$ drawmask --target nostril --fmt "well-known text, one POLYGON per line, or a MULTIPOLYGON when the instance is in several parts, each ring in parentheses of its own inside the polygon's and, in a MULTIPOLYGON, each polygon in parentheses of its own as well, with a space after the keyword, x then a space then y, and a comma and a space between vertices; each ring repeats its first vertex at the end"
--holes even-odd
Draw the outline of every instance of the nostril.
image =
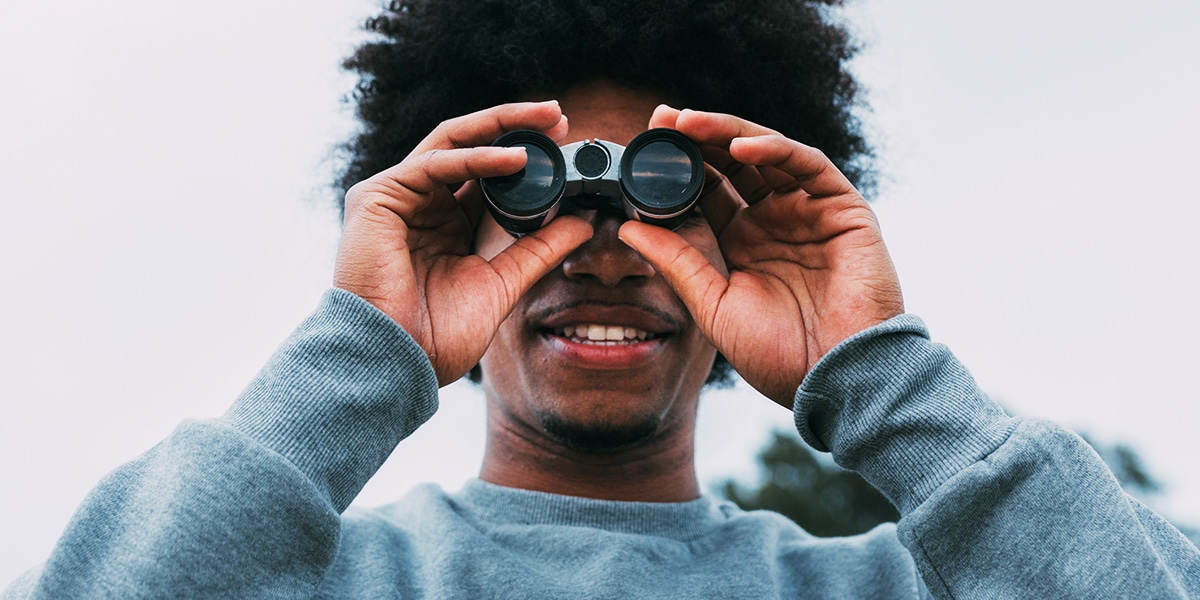
POLYGON ((603 219, 595 225, 595 235, 569 255, 562 263, 563 272, 568 278, 575 279, 594 278, 605 286, 615 286, 623 282, 654 277, 656 272, 647 260, 617 237, 620 222, 612 219, 603 219))

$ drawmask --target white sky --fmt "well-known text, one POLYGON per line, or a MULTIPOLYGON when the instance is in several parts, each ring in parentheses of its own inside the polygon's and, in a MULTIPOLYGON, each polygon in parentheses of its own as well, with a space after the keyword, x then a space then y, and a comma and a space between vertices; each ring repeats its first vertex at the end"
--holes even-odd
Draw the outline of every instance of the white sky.
MULTIPOLYGON (((9 0, 0 5, 0 260, 4 341, 0 346, 0 587, 46 557, 75 506, 104 474, 166 436, 179 420, 219 415, 328 286, 337 231, 329 201, 330 150, 354 125, 340 100, 353 83, 337 66, 359 38, 355 26, 377 6, 370 1, 331 3, 135 0, 71 5, 9 0)), ((926 318, 936 339, 950 345, 996 398, 1017 412, 1053 419, 1107 441, 1129 441, 1169 487, 1158 507, 1171 518, 1200 524, 1200 481, 1191 462, 1198 453, 1197 319, 1200 195, 1192 183, 1200 136, 1200 5, 1190 0, 1147 0, 1138 4, 1055 0, 991 3, 866 0, 848 12, 868 47, 858 66, 875 108, 870 117, 887 180, 876 205, 912 311, 926 318)), ((421 480, 456 488, 476 471, 483 441, 482 401, 471 388, 458 384, 445 392, 440 414, 402 446, 358 500, 369 505, 387 502, 421 480)), ((703 480, 754 475, 754 455, 772 427, 788 428, 791 415, 745 389, 713 394, 703 404, 698 457, 703 480)))

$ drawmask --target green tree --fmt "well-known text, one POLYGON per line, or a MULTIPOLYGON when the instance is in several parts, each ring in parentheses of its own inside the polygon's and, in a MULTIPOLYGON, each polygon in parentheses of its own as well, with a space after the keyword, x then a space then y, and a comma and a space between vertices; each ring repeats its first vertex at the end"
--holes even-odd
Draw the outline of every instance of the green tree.
POLYGON ((765 509, 783 514, 816 536, 846 536, 864 532, 883 522, 898 520, 899 514, 889 501, 857 474, 839 467, 825 456, 816 454, 795 435, 777 431, 758 456, 761 473, 761 484, 756 488, 743 487, 731 479, 720 484, 720 492, 727 498, 747 510, 765 509))

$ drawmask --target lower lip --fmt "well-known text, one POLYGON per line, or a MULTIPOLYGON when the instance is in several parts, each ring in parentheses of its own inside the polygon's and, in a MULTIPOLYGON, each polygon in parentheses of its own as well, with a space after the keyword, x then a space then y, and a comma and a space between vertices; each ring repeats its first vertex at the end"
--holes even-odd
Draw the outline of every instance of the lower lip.
POLYGON ((597 369, 624 369, 635 368, 647 365, 660 354, 665 345, 665 337, 631 343, 611 344, 589 344, 554 335, 542 334, 542 340, 550 347, 551 351, 567 362, 581 367, 597 369))

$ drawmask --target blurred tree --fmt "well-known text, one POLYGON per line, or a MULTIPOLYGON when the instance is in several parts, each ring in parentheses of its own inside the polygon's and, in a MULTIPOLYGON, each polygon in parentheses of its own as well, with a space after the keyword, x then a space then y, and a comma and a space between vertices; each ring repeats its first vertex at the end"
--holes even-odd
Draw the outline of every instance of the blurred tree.
POLYGON ((759 455, 761 482, 758 488, 746 488, 729 479, 720 484, 720 493, 746 510, 765 509, 780 513, 796 522, 807 531, 818 536, 845 536, 863 532, 883 522, 898 520, 899 514, 891 503, 857 474, 837 466, 825 455, 817 455, 795 435, 776 431, 772 439, 759 455))
MULTIPOLYGON (((834 464, 827 454, 818 454, 805 445, 794 432, 775 431, 769 443, 759 452, 760 482, 757 487, 748 487, 729 479, 717 484, 717 492, 747 510, 766 509, 783 514, 816 536, 842 536, 862 533, 881 523, 899 519, 898 512, 883 496, 858 475, 834 464)), ((1144 501, 1161 493, 1162 485, 1146 468, 1143 461, 1133 448, 1123 443, 1101 444, 1084 435, 1084 439, 1088 441, 1113 471, 1121 485, 1132 495, 1144 501)), ((1195 542, 1199 536, 1196 529, 1180 528, 1195 542)))

